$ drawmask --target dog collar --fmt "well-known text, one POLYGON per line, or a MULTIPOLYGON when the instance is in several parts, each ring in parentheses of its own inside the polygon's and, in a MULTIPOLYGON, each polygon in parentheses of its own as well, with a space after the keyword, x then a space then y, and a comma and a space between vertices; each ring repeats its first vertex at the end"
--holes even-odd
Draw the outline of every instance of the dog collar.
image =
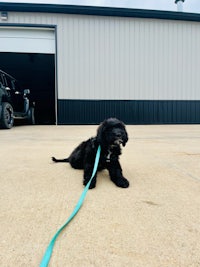
POLYGON ((110 158, 112 153, 109 149, 108 151, 108 154, 106 158, 106 162, 110 162, 110 158))

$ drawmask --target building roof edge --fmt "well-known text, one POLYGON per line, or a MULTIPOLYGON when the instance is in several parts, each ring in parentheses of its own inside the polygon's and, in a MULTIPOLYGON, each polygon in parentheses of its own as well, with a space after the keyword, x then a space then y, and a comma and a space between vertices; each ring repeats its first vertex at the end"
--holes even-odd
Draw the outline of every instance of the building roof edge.
POLYGON ((0 11, 15 12, 30 12, 53 13, 69 14, 90 15, 104 16, 127 17, 147 18, 160 19, 177 20, 194 21, 200 21, 200 14, 196 13, 177 12, 171 11, 167 11, 153 10, 125 8, 110 7, 92 6, 70 5, 51 4, 17 3, 1 3, 0 7, 0 11))

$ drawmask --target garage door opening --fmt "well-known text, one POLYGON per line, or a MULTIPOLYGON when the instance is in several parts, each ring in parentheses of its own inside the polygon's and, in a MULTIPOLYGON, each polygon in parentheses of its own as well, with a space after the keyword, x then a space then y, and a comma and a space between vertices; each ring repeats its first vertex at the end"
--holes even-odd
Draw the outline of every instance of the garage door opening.
POLYGON ((22 89, 30 89, 35 103, 35 116, 36 124, 56 124, 56 105, 55 98, 56 100, 55 85, 55 50, 56 45, 55 36, 55 28, 28 27, 8 26, 0 26, 0 68, 17 79, 21 85, 22 89))
POLYGON ((19 82, 23 89, 30 89, 32 95, 35 102, 35 116, 36 124, 56 124, 55 93, 55 54, 26 53, 0 53, 0 69, 15 77, 19 82))

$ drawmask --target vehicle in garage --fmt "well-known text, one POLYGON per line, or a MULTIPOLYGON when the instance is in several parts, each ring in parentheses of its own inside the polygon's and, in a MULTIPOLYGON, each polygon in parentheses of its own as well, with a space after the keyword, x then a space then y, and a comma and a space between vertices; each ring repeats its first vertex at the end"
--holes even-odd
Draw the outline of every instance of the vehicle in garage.
POLYGON ((19 85, 18 81, 13 77, 5 72, 1 70, 0 71, 0 128, 9 129, 13 127, 14 121, 16 119, 22 119, 26 120, 29 124, 35 124, 34 110, 35 104, 31 98, 30 90, 26 89, 22 90, 19 85))

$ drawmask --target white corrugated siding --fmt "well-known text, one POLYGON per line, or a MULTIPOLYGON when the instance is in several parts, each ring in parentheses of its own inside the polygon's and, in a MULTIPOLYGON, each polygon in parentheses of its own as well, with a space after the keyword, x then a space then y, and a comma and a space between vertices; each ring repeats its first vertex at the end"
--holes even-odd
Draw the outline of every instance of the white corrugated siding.
POLYGON ((120 99, 143 100, 200 100, 200 77, 199 73, 200 65, 200 23, 196 22, 175 21, 150 19, 126 18, 91 16, 85 16, 61 14, 21 13, 9 13, 9 23, 17 23, 53 25, 57 26, 58 99, 120 99))

